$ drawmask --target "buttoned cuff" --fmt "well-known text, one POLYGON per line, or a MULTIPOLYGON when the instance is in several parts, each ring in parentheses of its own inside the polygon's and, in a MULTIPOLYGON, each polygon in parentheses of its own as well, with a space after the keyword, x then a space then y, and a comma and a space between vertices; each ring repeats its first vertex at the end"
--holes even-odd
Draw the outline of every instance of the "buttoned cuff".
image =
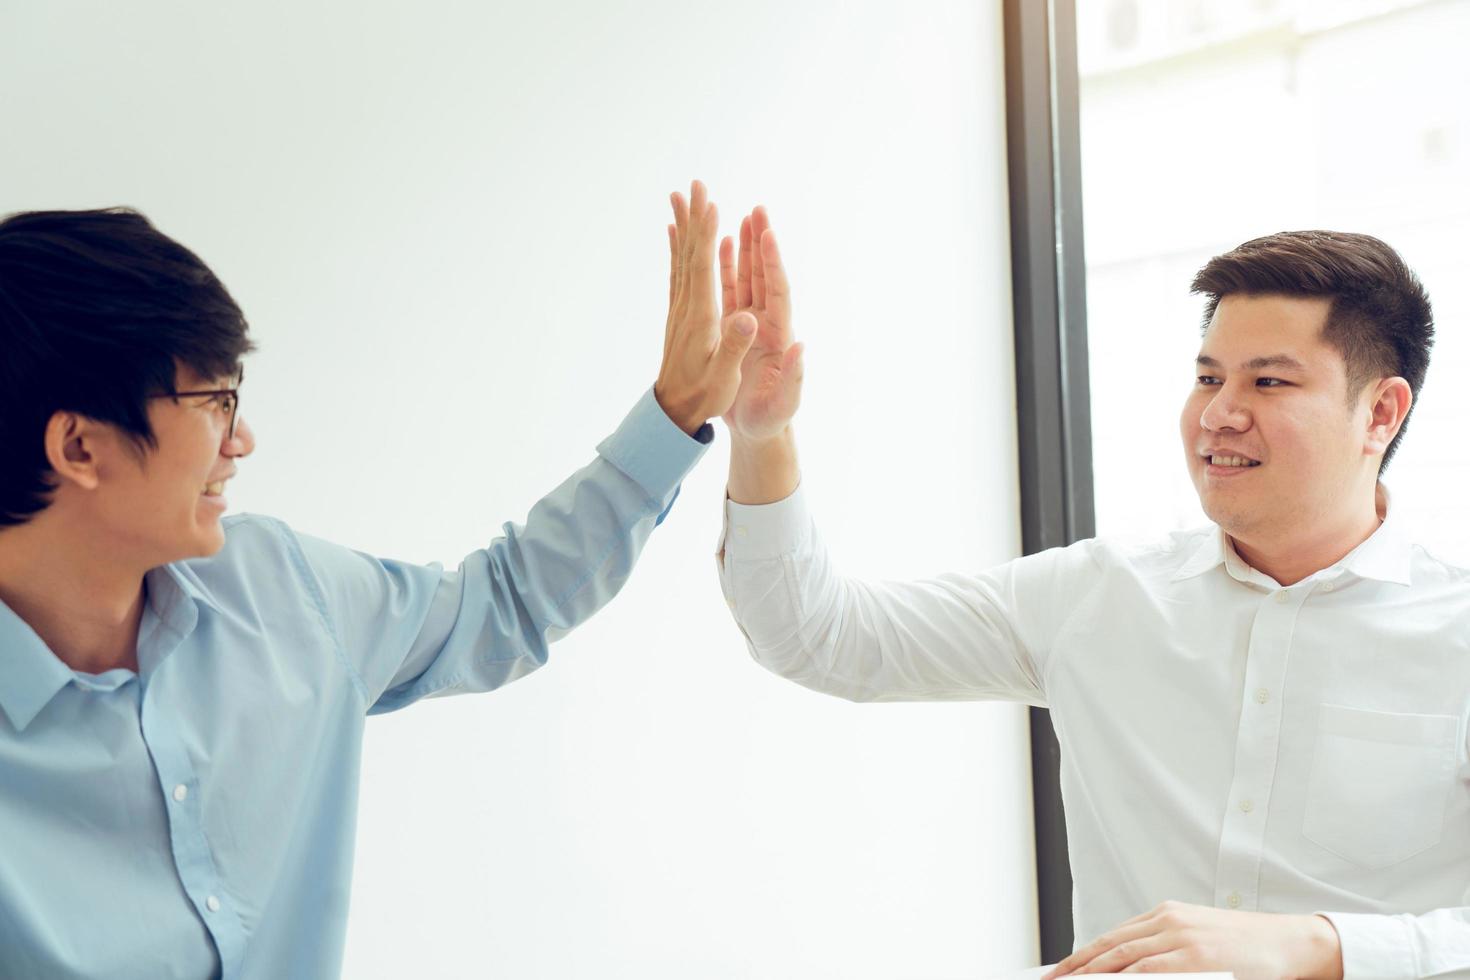
POLYGON ((1419 974, 1414 955, 1413 931, 1408 916, 1346 913, 1317 912, 1332 923, 1338 934, 1341 947, 1344 980, 1381 980, 1388 977, 1416 978, 1419 974))
POLYGON ((597 446, 597 452, 637 483, 654 502, 664 503, 703 456, 713 439, 713 427, 707 422, 692 438, 672 422, 657 402, 651 386, 635 405, 614 433, 597 446))
POLYGON ((756 505, 745 505, 726 499, 726 525, 723 545, 727 561, 765 560, 793 553, 804 544, 810 525, 810 518, 801 484, 791 495, 775 503, 756 505))

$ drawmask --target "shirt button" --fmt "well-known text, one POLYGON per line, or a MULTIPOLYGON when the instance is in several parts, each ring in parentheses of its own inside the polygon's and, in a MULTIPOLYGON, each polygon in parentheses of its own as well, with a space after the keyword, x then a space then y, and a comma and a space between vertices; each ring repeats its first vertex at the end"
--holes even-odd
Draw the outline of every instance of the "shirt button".
POLYGON ((1238 908, 1241 903, 1241 899, 1238 893, 1232 892, 1226 897, 1226 903, 1230 909, 1238 908))
POLYGON ((1253 801, 1249 799, 1245 799, 1240 802, 1239 807, 1242 812, 1249 813, 1253 810, 1253 801))
POLYGON ((740 537, 747 537, 747 526, 736 526, 735 531, 736 535, 740 537))
POLYGON ((1275 596, 1275 601, 1279 603, 1285 603, 1289 601, 1289 594, 1285 591, 1278 591, 1275 596))
POLYGON ((205 902, 206 908, 211 912, 217 912, 221 909, 221 904, 218 898, 214 894, 207 897, 205 902))
POLYGON ((1255 694, 1255 700, 1260 704, 1266 704, 1270 698, 1269 690, 1263 687, 1257 690, 1255 694))
POLYGON ((1329 582, 1325 584, 1322 588, 1322 592, 1332 592, 1335 588, 1334 584, 1329 582))
POLYGON ((187 786, 183 784, 179 784, 174 787, 172 793, 173 799, 178 802, 183 802, 186 798, 188 794, 187 786))

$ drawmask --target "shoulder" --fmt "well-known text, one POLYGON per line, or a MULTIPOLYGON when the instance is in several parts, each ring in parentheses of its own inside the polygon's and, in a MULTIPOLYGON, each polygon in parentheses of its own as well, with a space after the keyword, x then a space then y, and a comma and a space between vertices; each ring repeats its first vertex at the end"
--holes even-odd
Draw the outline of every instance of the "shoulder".
POLYGON ((1127 570, 1137 577, 1155 581, 1172 579, 1194 559, 1212 556, 1219 548, 1219 528, 1214 525, 1203 525, 1197 527, 1144 536, 1110 536, 1090 539, 1090 551, 1094 562, 1101 568, 1111 570, 1127 570))
POLYGON ((296 578, 302 567, 300 543, 291 528, 279 519, 259 514, 237 514, 222 519, 225 544, 216 554, 175 563, 173 567, 182 577, 217 595, 239 588, 247 579, 279 582, 296 578))
POLYGON ((1212 543, 1210 535, 1219 533, 1213 525, 1144 538, 1107 536, 1083 539, 1064 547, 1053 548, 1017 559, 1013 567, 1018 578, 1069 590, 1088 589, 1120 578, 1156 582, 1168 582, 1193 558, 1212 543))
POLYGON ((1414 542, 1409 545, 1412 578, 1416 584, 1438 584, 1456 586, 1470 585, 1470 558, 1452 553, 1442 554, 1437 551, 1432 551, 1422 543, 1414 542))
POLYGON ((300 551, 300 542, 294 531, 283 520, 265 515, 247 513, 228 516, 221 522, 225 532, 226 543, 219 553, 204 561, 247 562, 272 556, 287 556, 300 551))

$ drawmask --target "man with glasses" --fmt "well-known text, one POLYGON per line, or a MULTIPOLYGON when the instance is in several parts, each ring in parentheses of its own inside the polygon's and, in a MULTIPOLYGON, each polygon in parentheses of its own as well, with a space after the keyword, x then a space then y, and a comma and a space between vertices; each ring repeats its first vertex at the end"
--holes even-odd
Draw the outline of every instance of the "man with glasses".
POLYGON ((240 309, 199 258, 130 211, 33 212, 0 220, 0 977, 330 978, 340 971, 350 878, 360 752, 365 718, 430 696, 493 689, 543 665, 549 642, 584 621, 615 594, 713 435, 707 420, 729 408, 756 322, 750 313, 719 317, 714 300, 715 209, 697 182, 688 197, 674 195, 669 313, 659 378, 589 463, 535 505, 527 519, 450 571, 369 557, 257 516, 225 517, 224 487, 256 442, 240 413, 241 361, 252 347, 240 309))

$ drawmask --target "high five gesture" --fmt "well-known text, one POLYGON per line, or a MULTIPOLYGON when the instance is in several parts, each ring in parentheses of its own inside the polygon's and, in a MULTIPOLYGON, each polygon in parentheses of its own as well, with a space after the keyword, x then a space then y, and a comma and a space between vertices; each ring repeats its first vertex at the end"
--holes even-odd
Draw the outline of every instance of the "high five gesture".
POLYGON ((654 390, 655 398, 668 416, 687 433, 694 434, 709 418, 727 413, 741 384, 741 365, 757 328, 754 314, 727 310, 723 319, 716 312, 713 268, 718 222, 717 211, 702 183, 694 180, 688 201, 676 191, 671 197, 676 222, 668 226, 671 255, 670 296, 662 365, 654 390))

